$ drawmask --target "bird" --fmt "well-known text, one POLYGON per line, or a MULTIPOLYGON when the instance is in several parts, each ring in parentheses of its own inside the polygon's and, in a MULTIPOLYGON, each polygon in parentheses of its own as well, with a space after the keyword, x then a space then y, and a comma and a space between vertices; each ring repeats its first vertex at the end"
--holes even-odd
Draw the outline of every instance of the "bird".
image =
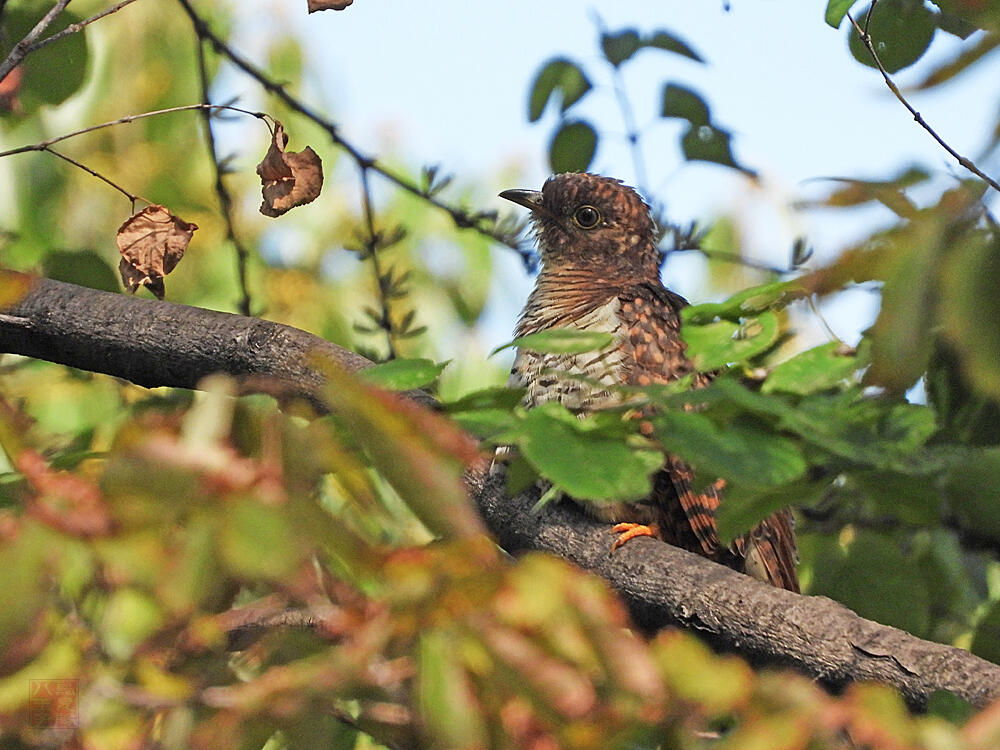
MULTIPOLYGON (((508 189, 498 195, 530 210, 540 257, 540 270, 514 331, 517 337, 555 328, 567 328, 611 334, 614 343, 599 352, 576 354, 541 353, 518 348, 508 384, 525 389, 524 405, 529 408, 554 400, 579 415, 622 404, 621 386, 664 384, 691 375, 693 387, 705 387, 713 375, 698 372, 687 355, 681 333, 681 311, 688 301, 662 284, 656 226, 649 207, 635 190, 618 179, 576 171, 551 176, 540 190, 508 189)), ((609 504, 579 503, 589 515, 611 524, 618 535, 611 552, 637 536, 651 536, 708 558, 780 588, 799 591, 796 567, 797 553, 791 510, 782 509, 727 546, 720 543, 715 516, 724 495, 724 479, 696 491, 692 467, 669 453, 652 480, 651 494, 642 500, 609 504)))

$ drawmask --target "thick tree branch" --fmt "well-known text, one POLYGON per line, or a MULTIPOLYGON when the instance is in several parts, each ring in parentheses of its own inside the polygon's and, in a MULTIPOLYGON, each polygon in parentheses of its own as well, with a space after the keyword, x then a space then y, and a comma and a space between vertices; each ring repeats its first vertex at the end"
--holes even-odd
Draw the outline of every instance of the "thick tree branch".
MULTIPOLYGON (((537 496, 505 497, 499 479, 470 478, 470 485, 485 519, 503 547, 512 552, 531 549, 551 552, 603 577, 621 594, 639 625, 651 630, 673 625, 694 631, 718 648, 742 654, 753 663, 793 667, 835 689, 857 680, 877 680, 898 687, 912 707, 921 708, 936 690, 949 690, 979 707, 1000 697, 1000 667, 956 648, 925 641, 898 630, 866 620, 827 598, 798 595, 771 587, 692 554, 651 539, 637 539, 609 556, 613 536, 608 527, 588 519, 571 507, 549 506, 543 514, 530 513, 537 496)), ((0 352, 16 353, 127 379, 140 385, 194 388, 205 375, 220 371, 238 378, 247 390, 275 391, 268 383, 278 383, 280 394, 314 399, 323 381, 311 364, 311 353, 322 353, 353 372, 371 364, 368 360, 303 331, 263 320, 96 291, 40 278, 20 302, 0 314, 0 352)), ((430 402, 425 393, 413 397, 430 402)))

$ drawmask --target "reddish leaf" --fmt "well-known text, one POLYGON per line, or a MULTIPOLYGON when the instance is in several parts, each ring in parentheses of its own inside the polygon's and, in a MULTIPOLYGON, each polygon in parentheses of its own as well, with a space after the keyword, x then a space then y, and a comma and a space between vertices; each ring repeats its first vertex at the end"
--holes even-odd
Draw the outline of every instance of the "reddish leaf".
POLYGON ((123 282, 132 294, 141 286, 147 286, 153 294, 162 300, 164 293, 163 277, 172 271, 184 254, 197 225, 185 222, 172 214, 163 206, 154 204, 133 215, 119 228, 116 241, 122 256, 119 268, 123 282))
POLYGON ((22 473, 35 494, 29 504, 30 512, 41 521, 52 527, 73 535, 90 536, 107 534, 111 529, 112 521, 96 485, 83 477, 52 470, 41 456, 34 451, 26 450, 18 456, 16 462, 18 470, 22 473))
POLYGON ((292 208, 309 203, 320 195, 323 179, 321 159, 309 146, 300 152, 286 152, 288 137, 281 123, 276 121, 271 145, 263 160, 257 167, 257 173, 261 177, 263 201, 260 210, 262 214, 272 217, 280 216, 292 208))

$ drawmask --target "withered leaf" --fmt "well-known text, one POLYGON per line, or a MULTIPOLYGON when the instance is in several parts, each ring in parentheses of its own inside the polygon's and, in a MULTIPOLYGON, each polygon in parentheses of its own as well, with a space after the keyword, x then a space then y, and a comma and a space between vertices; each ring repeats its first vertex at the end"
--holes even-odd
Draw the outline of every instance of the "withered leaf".
POLYGON ((118 230, 116 242, 122 255, 119 269, 123 282, 131 294, 144 285, 161 300, 164 295, 163 277, 174 269, 182 257, 198 225, 179 219, 163 206, 153 204, 127 219, 118 230))
POLYGON ((351 5, 354 0, 308 0, 308 12, 311 13, 318 11, 330 9, 337 10, 342 10, 351 5))
POLYGON ((286 152, 288 137, 281 123, 276 121, 272 141, 268 151, 256 170, 262 181, 263 200, 260 210, 262 214, 272 217, 280 216, 292 208, 311 202, 320 194, 323 180, 322 165, 319 157, 309 146, 300 152, 286 152))

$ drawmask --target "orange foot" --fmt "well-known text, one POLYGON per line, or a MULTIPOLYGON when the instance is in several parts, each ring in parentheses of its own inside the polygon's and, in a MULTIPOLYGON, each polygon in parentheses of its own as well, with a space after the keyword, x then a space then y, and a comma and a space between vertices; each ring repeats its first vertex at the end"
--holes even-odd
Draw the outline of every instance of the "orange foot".
POLYGON ((641 536, 659 537, 659 528, 655 525, 646 525, 634 523, 619 523, 613 526, 612 531, 620 535, 613 544, 610 552, 613 552, 631 539, 641 536))

